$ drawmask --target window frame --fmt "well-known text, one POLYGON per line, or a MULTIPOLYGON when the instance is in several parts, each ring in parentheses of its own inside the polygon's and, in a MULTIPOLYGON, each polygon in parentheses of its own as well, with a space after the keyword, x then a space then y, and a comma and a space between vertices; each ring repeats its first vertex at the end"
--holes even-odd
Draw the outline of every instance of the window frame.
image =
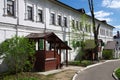
POLYGON ((59 15, 57 17, 57 24, 60 26, 62 26, 62 17, 63 16, 59 15))
POLYGON ((27 6, 27 20, 33 20, 33 7, 31 6, 27 6), (29 8, 29 9, 28 10, 28 8, 29 8))
POLYGON ((15 16, 15 9, 14 11, 15 7, 15 1, 11 0, 8 1, 8 0, 7 1, 7 15, 10 16, 15 16), (8 3, 11 2, 13 4, 8 3))
POLYGON ((50 24, 55 25, 55 13, 50 13, 50 24))
POLYGON ((43 10, 41 9, 37 9, 37 22, 43 22, 43 10), (40 14, 39 12, 40 10, 40 14))
POLYGON ((67 17, 63 17, 63 26, 65 27, 69 26, 67 24, 67 17))

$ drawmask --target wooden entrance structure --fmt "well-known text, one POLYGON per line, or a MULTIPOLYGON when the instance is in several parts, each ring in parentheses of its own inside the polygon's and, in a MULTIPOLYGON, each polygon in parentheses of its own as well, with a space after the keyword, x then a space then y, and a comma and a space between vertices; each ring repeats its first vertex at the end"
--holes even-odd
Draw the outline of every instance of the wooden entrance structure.
POLYGON ((36 44, 36 53, 35 55, 36 59, 34 67, 35 72, 36 71, 46 71, 56 69, 61 68, 61 50, 66 50, 66 58, 65 62, 67 67, 68 65, 68 50, 71 50, 71 48, 56 35, 52 32, 48 32, 50 33, 32 33, 26 36, 28 38, 31 40, 34 40, 36 44))

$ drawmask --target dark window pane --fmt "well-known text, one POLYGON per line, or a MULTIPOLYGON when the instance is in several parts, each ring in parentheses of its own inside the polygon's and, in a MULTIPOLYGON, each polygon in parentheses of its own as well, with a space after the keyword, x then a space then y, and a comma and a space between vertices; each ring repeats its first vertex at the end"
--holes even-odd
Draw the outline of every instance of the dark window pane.
POLYGON ((32 14, 32 7, 28 6, 27 5, 27 10, 28 16, 28 20, 32 20, 33 19, 32 14))
POLYGON ((53 24, 55 24, 55 14, 53 13, 51 13, 51 24, 55 25, 53 24))
POLYGON ((58 25, 62 26, 61 25, 61 17, 62 16, 58 15, 58 25))
POLYGON ((43 11, 42 10, 38 10, 38 21, 43 22, 43 11))
POLYGON ((14 16, 14 1, 10 0, 7 0, 7 14, 10 16, 14 16))
POLYGON ((64 26, 67 27, 67 18, 65 17, 63 18, 64 26))

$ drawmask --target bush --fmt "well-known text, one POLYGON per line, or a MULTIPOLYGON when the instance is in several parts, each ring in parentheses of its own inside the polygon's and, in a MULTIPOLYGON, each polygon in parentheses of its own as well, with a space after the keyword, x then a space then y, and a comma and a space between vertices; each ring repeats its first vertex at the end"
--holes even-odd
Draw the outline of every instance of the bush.
POLYGON ((79 62, 81 61, 75 61, 69 62, 69 65, 78 66, 84 66, 85 67, 92 64, 92 62, 88 60, 82 60, 84 61, 79 62))
POLYGON ((113 59, 113 51, 111 50, 103 50, 103 58, 106 59, 113 59))
POLYGON ((68 65, 79 66, 81 65, 80 61, 72 61, 68 63, 70 64, 68 65))
POLYGON ((33 66, 32 62, 33 62, 35 57, 34 56, 35 51, 34 48, 34 44, 35 46, 34 42, 30 42, 29 39, 23 38, 25 37, 20 37, 14 36, 14 37, 5 41, 0 44, 0 53, 5 55, 4 60, 8 67, 10 72, 13 73, 15 73, 23 71, 26 66, 27 69, 25 70, 29 71, 31 70, 33 66))
POLYGON ((120 68, 119 68, 115 71, 115 75, 120 79, 120 68))
POLYGON ((81 63, 81 65, 86 67, 87 66, 92 64, 92 62, 88 60, 83 60, 81 63))

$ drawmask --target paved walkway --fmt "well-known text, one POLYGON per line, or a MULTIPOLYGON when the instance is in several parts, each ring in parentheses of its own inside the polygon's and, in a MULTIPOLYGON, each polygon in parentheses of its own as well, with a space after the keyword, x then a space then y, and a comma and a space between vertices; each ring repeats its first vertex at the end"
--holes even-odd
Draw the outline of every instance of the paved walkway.
POLYGON ((112 61, 108 61, 104 62, 99 65, 93 66, 90 68, 86 68, 81 72, 79 72, 77 76, 76 75, 75 80, 114 80, 114 78, 112 76, 113 70, 118 67, 120 67, 120 60, 114 60, 112 61))
POLYGON ((37 72, 37 74, 41 74, 46 75, 58 73, 66 70, 73 70, 78 71, 84 68, 85 67, 74 66, 70 66, 66 67, 64 65, 62 69, 52 70, 44 72, 37 72))

